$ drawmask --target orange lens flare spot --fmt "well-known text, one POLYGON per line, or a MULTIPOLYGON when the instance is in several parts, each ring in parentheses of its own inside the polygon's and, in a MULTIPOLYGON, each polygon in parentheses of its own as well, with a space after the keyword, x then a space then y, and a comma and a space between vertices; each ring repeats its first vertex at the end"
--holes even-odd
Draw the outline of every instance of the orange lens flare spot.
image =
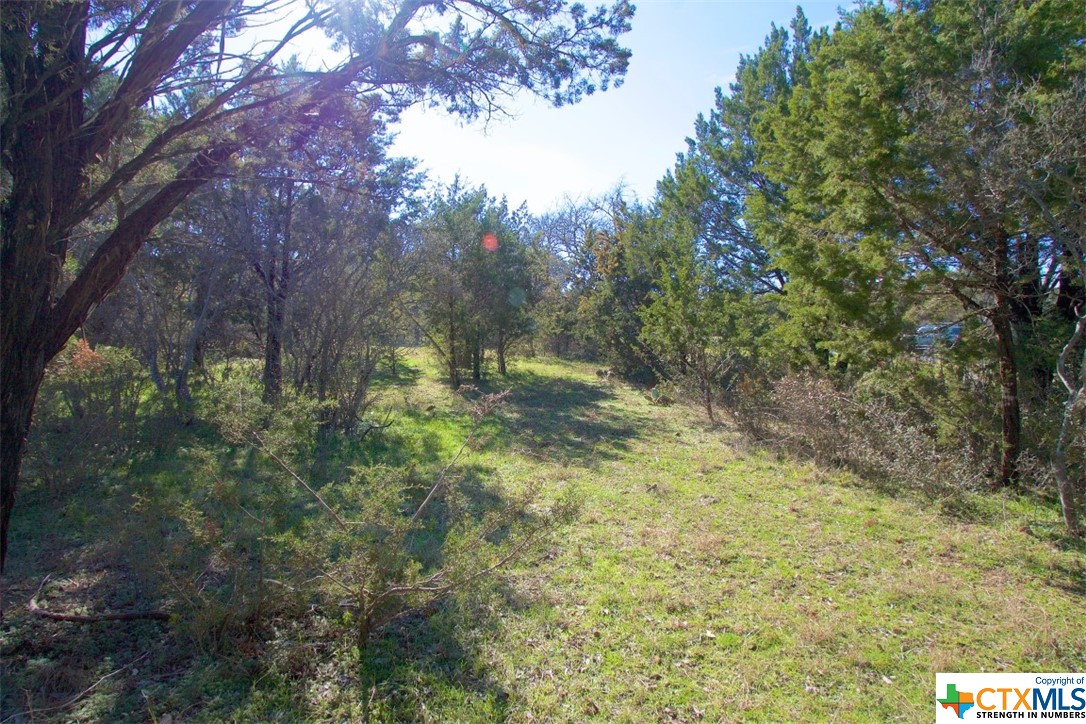
POLYGON ((490 252, 494 252, 498 250, 499 242, 497 236, 492 233, 486 233, 482 238, 482 245, 484 249, 490 252))

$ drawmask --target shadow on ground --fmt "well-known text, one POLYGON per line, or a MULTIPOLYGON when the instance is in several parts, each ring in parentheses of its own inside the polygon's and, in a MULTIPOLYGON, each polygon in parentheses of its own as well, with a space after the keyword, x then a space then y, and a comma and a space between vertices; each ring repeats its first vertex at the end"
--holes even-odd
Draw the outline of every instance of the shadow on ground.
POLYGON ((451 605, 443 608, 435 615, 414 615, 390 626, 359 659, 355 673, 362 691, 370 695, 367 716, 384 721, 422 721, 430 718, 428 708, 455 710, 465 719, 497 721, 504 720, 508 710, 510 693, 488 673, 488 667, 468 641, 484 629, 490 630, 495 624, 494 608, 475 601, 468 605, 451 605))
POLYGON ((489 424, 486 429, 498 440, 511 448, 522 448, 545 461, 569 464, 591 464, 601 459, 610 458, 627 449, 630 441, 640 435, 651 423, 649 419, 632 411, 606 404, 617 399, 614 390, 600 385, 575 379, 559 379, 537 375, 529 372, 518 372, 507 377, 491 380, 480 386, 480 391, 488 393, 508 389, 512 392, 497 421, 489 424))

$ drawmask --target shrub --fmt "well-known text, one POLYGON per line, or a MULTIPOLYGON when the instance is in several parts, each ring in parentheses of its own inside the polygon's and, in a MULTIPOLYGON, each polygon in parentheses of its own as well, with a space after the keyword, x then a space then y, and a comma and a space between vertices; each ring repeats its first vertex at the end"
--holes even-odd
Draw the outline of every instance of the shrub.
POLYGON ((83 338, 72 341, 50 366, 42 385, 40 410, 46 414, 52 414, 54 424, 109 423, 118 429, 126 431, 134 425, 146 380, 139 363, 129 350, 103 346, 93 350, 83 338))
POLYGON ((940 495, 978 488, 986 470, 959 448, 942 443, 937 424, 922 410, 905 405, 900 398, 877 393, 865 384, 853 385, 810 373, 786 375, 772 384, 747 378, 741 381, 732 412, 742 430, 760 443, 813 460, 821 465, 845 467, 870 480, 902 489, 915 489, 930 495, 940 495))
POLYGON ((320 404, 305 398, 285 398, 282 407, 261 404, 258 386, 242 374, 220 385, 210 418, 228 446, 180 450, 174 460, 184 460, 184 470, 174 471, 136 506, 143 518, 139 528, 155 536, 155 543, 138 546, 153 551, 153 567, 185 628, 203 648, 215 650, 243 632, 309 612, 349 627, 361 648, 383 624, 410 612, 422 610, 442 597, 471 588, 508 561, 532 550, 557 526, 569 520, 576 507, 569 497, 544 506, 538 486, 512 491, 491 478, 484 469, 463 464, 484 416, 500 403, 503 395, 479 395, 471 408, 475 425, 455 457, 437 470, 414 465, 360 465, 328 482, 307 480, 306 464, 312 461, 322 409, 320 404))
POLYGON ((40 392, 27 462, 28 468, 50 483, 60 486, 78 484, 94 476, 115 457, 128 452, 139 442, 137 416, 144 404, 143 394, 148 381, 139 362, 127 349, 100 346, 93 350, 84 339, 71 341, 48 367, 40 392))

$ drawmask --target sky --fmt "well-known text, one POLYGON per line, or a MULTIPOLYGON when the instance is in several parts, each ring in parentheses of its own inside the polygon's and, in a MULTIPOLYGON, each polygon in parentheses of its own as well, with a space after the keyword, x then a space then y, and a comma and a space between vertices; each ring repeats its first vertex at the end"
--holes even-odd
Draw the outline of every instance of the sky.
MULTIPOLYGON (((577 105, 555 109, 524 94, 508 107, 515 116, 467 125, 438 109, 414 107, 403 114, 391 154, 416 158, 432 179, 447 184, 459 173, 462 181, 474 186, 485 185, 491 196, 505 196, 513 207, 525 203, 534 214, 558 208, 565 198, 580 199, 604 194, 620 184, 643 200, 652 199, 656 183, 674 164, 677 153, 684 151, 698 113, 708 114, 713 105, 715 87, 726 88, 733 79, 740 55, 754 53, 762 44, 773 22, 786 26, 795 13, 796 1, 724 0, 634 0, 637 7, 631 31, 619 40, 634 53, 623 86, 590 96, 577 105)), ((841 2, 800 2, 813 28, 835 22, 841 2)))

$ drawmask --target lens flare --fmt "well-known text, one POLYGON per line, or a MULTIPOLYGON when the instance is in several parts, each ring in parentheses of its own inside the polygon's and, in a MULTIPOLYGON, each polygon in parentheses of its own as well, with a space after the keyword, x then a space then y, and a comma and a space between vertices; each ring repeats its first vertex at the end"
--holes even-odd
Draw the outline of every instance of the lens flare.
POLYGON ((482 245, 484 249, 490 252, 494 252, 498 250, 499 242, 497 236, 492 233, 486 233, 482 238, 482 245))

